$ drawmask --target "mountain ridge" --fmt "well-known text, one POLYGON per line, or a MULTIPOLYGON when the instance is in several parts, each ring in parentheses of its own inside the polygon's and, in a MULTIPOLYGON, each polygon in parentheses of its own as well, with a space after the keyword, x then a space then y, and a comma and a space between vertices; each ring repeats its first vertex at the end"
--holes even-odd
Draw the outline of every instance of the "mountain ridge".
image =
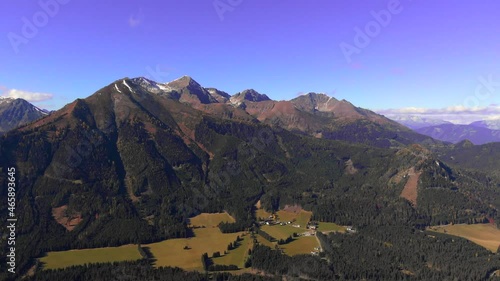
POLYGON ((432 138, 416 133, 400 124, 372 111, 357 107, 345 100, 338 100, 325 94, 309 93, 290 100, 276 101, 252 89, 245 90, 232 96, 215 88, 205 88, 189 76, 184 76, 170 82, 160 83, 141 77, 131 79, 127 77, 115 81, 113 88, 121 93, 131 91, 130 84, 144 95, 153 94, 181 102, 218 118, 241 120, 253 123, 257 122, 320 138, 357 142, 383 147, 404 146, 415 142, 432 146, 442 144, 432 138))
POLYGON ((471 125, 447 124, 442 124, 440 125, 420 128, 415 130, 417 132, 431 137, 437 139, 447 142, 456 143, 466 140, 468 140, 475 144, 480 145, 493 142, 500 142, 500 130, 492 130, 485 127, 481 127, 470 124, 471 125))

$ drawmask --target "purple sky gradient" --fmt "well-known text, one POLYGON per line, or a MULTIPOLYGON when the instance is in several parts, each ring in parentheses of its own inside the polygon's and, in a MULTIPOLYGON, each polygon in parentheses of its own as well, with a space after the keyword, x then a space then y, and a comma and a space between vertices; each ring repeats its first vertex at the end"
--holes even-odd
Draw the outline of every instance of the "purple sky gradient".
POLYGON ((42 107, 56 109, 75 99, 88 96, 118 78, 144 76, 164 82, 173 80, 183 75, 190 75, 205 87, 215 87, 233 94, 247 88, 253 88, 275 99, 290 99, 303 92, 315 91, 334 95, 337 99, 346 99, 358 106, 371 109, 420 108, 445 108, 453 106, 487 106, 500 103, 500 22, 498 1, 443 1, 401 0, 398 4, 388 0, 368 1, 336 0, 301 1, 235 0, 163 1, 59 0, 58 11, 48 17, 48 22, 34 27, 38 30, 27 39, 23 34, 24 18, 33 23, 33 16, 44 12, 41 4, 58 0, 26 1, 1 1, 0 8, 0 91, 6 96, 12 88, 21 91, 52 94, 50 99, 37 102, 42 107), (342 43, 355 46, 356 27, 363 30, 375 20, 372 12, 389 11, 389 5, 397 5, 399 12, 391 14, 390 21, 379 29, 368 43, 347 59, 340 47, 342 43), (495 87, 489 94, 476 90, 481 83, 479 77, 490 77, 495 87), (214 4, 223 5, 237 4, 221 14, 215 9, 214 4), (13 43, 13 36, 24 37, 24 43, 13 43))

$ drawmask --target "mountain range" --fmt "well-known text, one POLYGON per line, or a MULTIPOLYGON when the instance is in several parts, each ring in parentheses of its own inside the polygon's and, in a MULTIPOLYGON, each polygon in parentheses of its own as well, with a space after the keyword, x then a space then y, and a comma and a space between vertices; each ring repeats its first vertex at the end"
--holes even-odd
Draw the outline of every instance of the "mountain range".
POLYGON ((471 125, 476 127, 480 127, 487 128, 493 130, 500 130, 500 119, 496 119, 494 120, 488 120, 476 121, 470 124, 471 125))
POLYGON ((500 142, 500 120, 488 120, 476 121, 469 124, 454 124, 450 122, 438 119, 428 117, 424 117, 416 115, 396 115, 394 116, 390 116, 391 119, 419 133, 445 142, 458 143, 465 140, 468 140, 475 144, 479 145, 492 142, 500 142))
POLYGON ((445 124, 435 126, 427 127, 420 128, 415 130, 417 132, 445 142, 458 143, 465 140, 468 140, 475 144, 479 145, 492 142, 500 142, 500 130, 494 130, 484 127, 477 125, 483 123, 476 123, 476 122, 469 125, 445 124))
POLYGON ((420 129, 426 127, 436 126, 444 124, 453 124, 450 122, 438 119, 408 114, 410 115, 392 115, 387 118, 389 118, 405 126, 414 130, 420 129))
MULTIPOLYGON (((485 273, 495 268, 497 261, 485 262, 491 256, 477 248, 462 245, 460 249, 473 253, 462 257, 441 254, 449 240, 432 240, 421 234, 427 226, 453 223, 500 222, 500 191, 494 165, 486 157, 475 161, 491 170, 477 170, 467 165, 470 153, 469 145, 454 146, 417 133, 404 126, 381 115, 320 93, 309 93, 288 101, 276 101, 250 88, 232 96, 215 88, 205 88, 187 75, 168 83, 158 83, 141 77, 118 79, 84 99, 79 99, 50 114, 8 132, 0 138, 0 168, 16 167, 17 172, 17 249, 18 269, 21 275, 37 264, 36 259, 51 251, 150 243, 167 239, 192 237, 188 219, 201 213, 229 212, 237 222, 218 225, 222 232, 259 231, 254 208, 258 202, 270 213, 296 204, 313 213, 316 220, 356 226, 362 235, 366 229, 377 228, 413 243, 420 241, 430 247, 426 257, 419 256, 410 265, 422 277, 485 273), (443 256, 453 260, 455 267, 445 267, 443 256), (459 269, 472 264, 479 266, 464 272, 459 269), (435 272, 423 258, 442 269, 435 272)), ((347 276, 353 272, 352 279, 361 279, 363 269, 353 269, 347 255, 341 255, 347 259, 337 263, 345 266, 324 266, 331 276, 347 276)), ((352 244, 367 243, 359 248, 381 246, 381 250, 392 248, 382 240, 383 238, 362 239, 352 244)), ((386 276, 404 277, 401 268, 390 267, 386 276)), ((1 205, 0 219, 6 222, 8 214, 6 205, 1 205)), ((1 186, 7 186, 9 176, 4 171, 0 176, 1 186)), ((399 253, 383 254, 384 261, 394 259, 399 253)), ((260 262, 274 256, 263 250, 260 262)), ((327 262, 320 257, 311 257, 317 265, 327 262)), ((0 192, 0 200, 7 203, 7 192, 0 192)), ((333 236, 326 245, 337 245, 333 236)), ((297 257, 297 264, 304 264, 303 257, 297 257)), ((479 150, 489 146, 471 146, 479 150)), ((332 249, 330 260, 337 256, 332 249)), ((301 277, 316 273, 301 273, 301 277)))

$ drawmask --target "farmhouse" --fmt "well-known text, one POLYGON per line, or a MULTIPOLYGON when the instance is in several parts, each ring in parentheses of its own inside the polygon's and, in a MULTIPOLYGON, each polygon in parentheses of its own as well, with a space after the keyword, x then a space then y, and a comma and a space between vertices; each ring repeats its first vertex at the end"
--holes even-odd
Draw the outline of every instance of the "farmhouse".
POLYGON ((357 231, 351 226, 347 226, 346 231, 349 233, 356 233, 357 231))

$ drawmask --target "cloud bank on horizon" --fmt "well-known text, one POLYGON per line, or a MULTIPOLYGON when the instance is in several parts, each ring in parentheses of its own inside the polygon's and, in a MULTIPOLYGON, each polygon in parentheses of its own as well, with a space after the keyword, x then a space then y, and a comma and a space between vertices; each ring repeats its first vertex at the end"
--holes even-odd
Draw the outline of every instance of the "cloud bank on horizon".
POLYGON ((438 109, 428 108, 409 107, 394 109, 390 109, 374 110, 378 113, 390 118, 405 116, 415 116, 424 117, 430 119, 448 121, 457 124, 469 124, 476 121, 487 120, 500 120, 500 105, 492 104, 488 106, 480 107, 452 106, 438 109))

